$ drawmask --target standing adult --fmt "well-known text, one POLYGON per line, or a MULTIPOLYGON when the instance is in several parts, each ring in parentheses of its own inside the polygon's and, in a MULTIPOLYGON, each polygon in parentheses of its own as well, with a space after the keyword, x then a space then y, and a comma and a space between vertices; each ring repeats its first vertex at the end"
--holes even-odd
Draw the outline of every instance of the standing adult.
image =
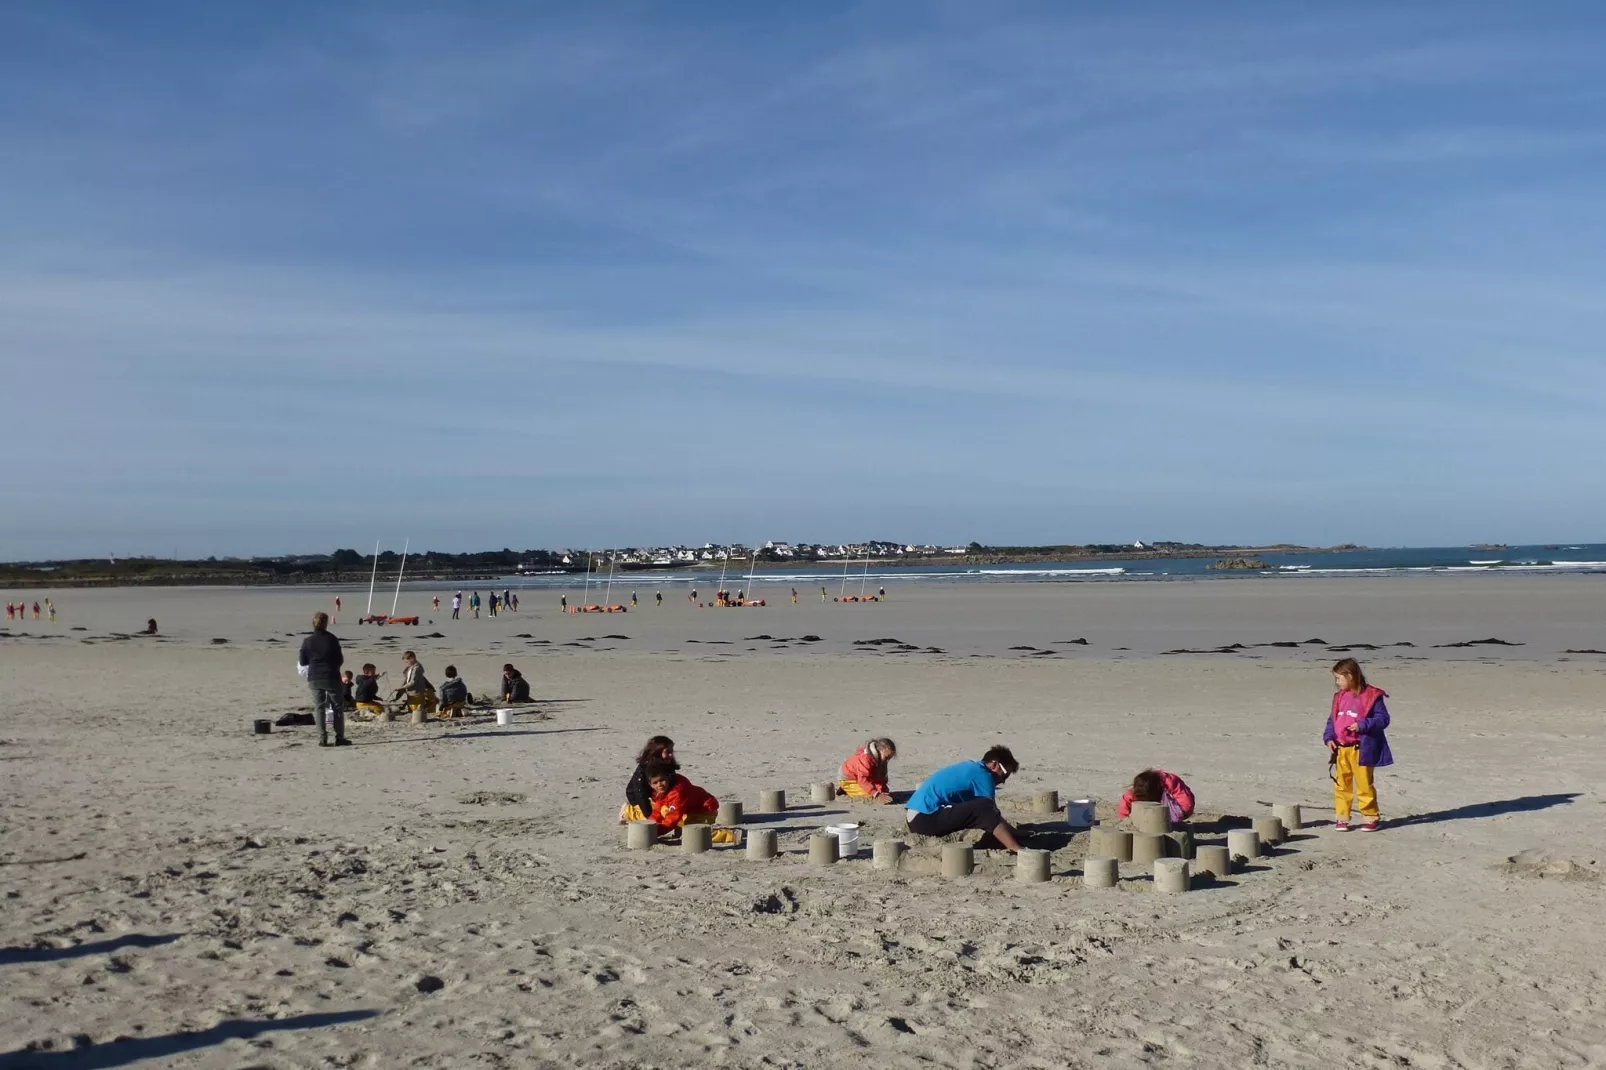
POLYGON ((456 620, 460 619, 460 612, 462 604, 462 595, 460 590, 453 595, 452 602, 451 619, 456 620))
POLYGON ((1020 765, 1006 746, 993 746, 977 761, 965 761, 939 769, 919 785, 907 802, 906 819, 909 830, 916 835, 942 837, 967 829, 980 829, 990 833, 997 842, 1012 853, 1018 853, 1021 848, 1013 828, 1003 819, 995 801, 996 790, 1020 765))
POLYGON ((312 617, 313 632, 304 638, 299 654, 298 664, 306 667, 306 677, 314 698, 321 747, 330 746, 325 710, 326 705, 332 716, 335 738, 333 746, 352 745, 346 737, 341 675, 343 653, 338 638, 328 631, 329 615, 319 611, 312 617))

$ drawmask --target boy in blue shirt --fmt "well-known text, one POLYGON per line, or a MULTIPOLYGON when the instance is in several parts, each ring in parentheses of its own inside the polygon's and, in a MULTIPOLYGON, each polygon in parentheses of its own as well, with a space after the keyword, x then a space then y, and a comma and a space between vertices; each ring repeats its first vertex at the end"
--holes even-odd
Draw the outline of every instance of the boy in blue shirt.
POLYGON ((1008 747, 994 746, 985 753, 980 761, 961 762, 936 771, 918 786, 907 803, 906 820, 911 833, 938 838, 967 829, 981 829, 989 832, 997 842, 1012 853, 1018 853, 1021 848, 1015 832, 1002 817, 994 800, 997 787, 1020 767, 1008 747))

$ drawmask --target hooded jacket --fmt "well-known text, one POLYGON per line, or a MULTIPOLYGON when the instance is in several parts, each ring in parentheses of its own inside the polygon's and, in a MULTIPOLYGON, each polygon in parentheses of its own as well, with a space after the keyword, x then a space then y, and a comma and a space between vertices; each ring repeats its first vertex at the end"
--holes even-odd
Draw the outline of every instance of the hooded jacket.
POLYGON ((873 796, 889 792, 887 762, 872 754, 868 744, 859 748, 840 768, 840 779, 854 781, 868 795, 873 796))
MULTIPOLYGON (((1166 803, 1172 822, 1183 821, 1194 813, 1195 799, 1190 787, 1179 777, 1163 770, 1156 770, 1162 780, 1162 800, 1166 803)), ((1123 819, 1129 817, 1134 797, 1130 787, 1121 798, 1118 809, 1118 816, 1123 819)))
POLYGON ((1353 692, 1341 691, 1335 692, 1323 736, 1324 743, 1335 742, 1342 746, 1355 745, 1359 748, 1358 761, 1362 767, 1380 767, 1392 765, 1394 761, 1384 732, 1392 721, 1383 700, 1388 696, 1385 691, 1368 685, 1355 700, 1353 692), (1359 711, 1359 716, 1352 719, 1349 714, 1359 711), (1353 732, 1354 742, 1349 741, 1353 732))
POLYGON ((718 800, 705 790, 693 784, 684 775, 676 774, 670 788, 661 796, 652 800, 650 819, 663 830, 668 831, 680 827, 688 817, 704 814, 718 814, 718 800))

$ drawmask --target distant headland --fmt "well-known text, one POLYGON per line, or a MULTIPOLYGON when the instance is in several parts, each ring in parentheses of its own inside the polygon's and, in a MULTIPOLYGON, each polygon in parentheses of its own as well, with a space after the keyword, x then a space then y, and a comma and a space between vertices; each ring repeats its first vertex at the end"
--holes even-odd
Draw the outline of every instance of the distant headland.
MULTIPOLYGON (((1214 558, 1236 561, 1258 554, 1340 552, 1364 550, 1353 543, 1321 548, 1296 545, 1227 546, 1163 541, 1122 544, 1060 544, 1029 546, 949 545, 873 541, 839 544, 768 542, 754 549, 738 543, 641 548, 496 550, 462 553, 423 551, 406 556, 406 576, 409 581, 482 582, 517 576, 616 571, 669 571, 730 568, 759 570, 842 567, 853 561, 873 561, 878 568, 944 565, 994 565, 1172 558, 1214 558)), ((0 586, 25 587, 176 586, 238 586, 357 583, 377 574, 394 578, 402 564, 402 555, 390 549, 375 555, 344 548, 325 554, 189 559, 142 557, 81 559, 0 563, 0 586)))

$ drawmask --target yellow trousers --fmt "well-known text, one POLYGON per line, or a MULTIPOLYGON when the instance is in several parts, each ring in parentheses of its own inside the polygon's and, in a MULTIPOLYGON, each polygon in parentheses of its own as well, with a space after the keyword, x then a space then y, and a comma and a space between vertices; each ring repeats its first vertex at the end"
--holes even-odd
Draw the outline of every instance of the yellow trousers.
MULTIPOLYGON (((718 844, 733 844, 738 842, 738 837, 734 830, 715 828, 711 834, 711 842, 718 844)), ((687 815, 681 822, 682 827, 688 824, 715 824, 716 814, 687 815)))
POLYGON ((1355 746, 1342 746, 1337 750, 1336 777, 1334 792, 1334 807, 1337 818, 1341 821, 1347 821, 1351 811, 1351 799, 1353 795, 1355 809, 1368 821, 1377 821, 1380 812, 1373 777, 1373 767, 1359 765, 1359 748, 1355 746))
POLYGON ((839 792, 843 795, 854 798, 870 798, 869 794, 863 790, 856 780, 846 779, 841 779, 838 783, 839 792))

